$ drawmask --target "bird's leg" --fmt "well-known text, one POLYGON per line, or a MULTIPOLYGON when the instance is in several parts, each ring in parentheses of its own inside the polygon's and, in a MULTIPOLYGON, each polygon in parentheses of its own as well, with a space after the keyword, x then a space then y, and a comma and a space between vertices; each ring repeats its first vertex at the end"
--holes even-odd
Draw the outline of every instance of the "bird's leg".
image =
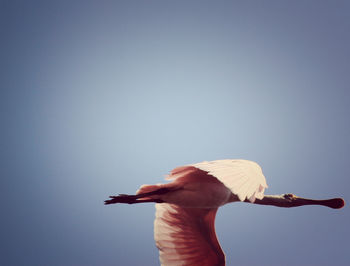
POLYGON ((118 196, 109 196, 110 199, 104 201, 105 205, 117 203, 133 204, 138 203, 153 202, 157 203, 161 203, 164 202, 160 199, 158 199, 146 198, 153 195, 159 195, 164 194, 170 191, 169 189, 165 188, 160 188, 160 189, 153 191, 145 193, 143 193, 135 195, 119 194, 118 196))
POLYGON ((129 195, 121 194, 117 196, 110 196, 111 199, 103 201, 105 205, 119 203, 132 204, 150 202, 160 203, 164 202, 160 199, 137 199, 139 198, 135 195, 129 195))
POLYGON ((255 200, 254 204, 269 205, 271 205, 279 207, 294 207, 308 205, 321 205, 336 209, 342 208, 345 204, 344 200, 341 198, 336 198, 323 200, 319 200, 309 199, 298 197, 292 194, 284 194, 280 195, 265 195, 264 198, 255 200))

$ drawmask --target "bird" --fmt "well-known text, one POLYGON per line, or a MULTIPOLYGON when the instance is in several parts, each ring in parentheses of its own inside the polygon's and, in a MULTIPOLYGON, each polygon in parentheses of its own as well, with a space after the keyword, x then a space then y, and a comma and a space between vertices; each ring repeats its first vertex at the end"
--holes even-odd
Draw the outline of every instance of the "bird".
POLYGON ((219 207, 228 203, 237 202, 244 202, 263 205, 270 205, 280 207, 294 207, 306 205, 321 205, 336 209, 342 208, 345 204, 343 198, 336 198, 321 200, 302 198, 290 193, 278 195, 264 195, 264 191, 268 187, 262 170, 258 163, 249 160, 239 159, 226 159, 222 160, 207 161, 178 167, 172 170, 165 178, 171 182, 163 184, 143 185, 138 189, 135 195, 121 194, 117 196, 111 196, 104 202, 106 205, 118 203, 133 204, 139 203, 154 202, 156 210, 154 224, 154 237, 159 253, 159 259, 162 266, 184 265, 225 266, 225 255, 216 236, 214 223, 216 214, 219 207))

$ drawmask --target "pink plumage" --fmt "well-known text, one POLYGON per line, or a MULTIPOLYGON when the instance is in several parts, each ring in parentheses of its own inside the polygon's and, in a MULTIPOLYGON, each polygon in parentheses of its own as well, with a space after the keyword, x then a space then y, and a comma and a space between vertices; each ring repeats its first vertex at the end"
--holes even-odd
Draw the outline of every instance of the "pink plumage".
MULTIPOLYGON (((154 235, 157 246, 159 250, 160 260, 162 265, 225 265, 225 256, 216 237, 214 223, 216 214, 218 207, 232 200, 232 191, 234 190, 241 200, 249 199, 253 201, 256 198, 261 198, 263 194, 263 189, 267 187, 265 179, 259 166, 254 162, 243 160, 222 160, 218 161, 206 162, 175 168, 165 179, 172 180, 172 183, 157 185, 157 189, 165 188, 173 191, 173 193, 167 193, 160 199, 173 204, 165 203, 156 204, 156 218, 154 224, 154 235)), ((147 185, 141 188, 137 193, 145 193, 155 188, 147 185)))
POLYGON ((180 265, 221 266, 225 265, 225 256, 216 237, 214 224, 216 212, 220 206, 232 202, 241 201, 265 205, 271 205, 281 207, 293 207, 307 205, 321 205, 338 209, 344 206, 344 200, 340 198, 321 200, 308 199, 297 197, 293 194, 273 195, 264 195, 264 191, 267 186, 265 178, 260 167, 257 163, 246 160, 228 160, 207 161, 175 168, 166 178, 171 183, 151 185, 142 185, 135 195, 129 195, 121 194, 117 196, 110 196, 111 199, 105 201, 105 204, 122 203, 130 204, 148 202, 156 202, 156 217, 154 223, 154 238, 159 251, 160 262, 163 266, 180 265))
POLYGON ((160 261, 162 265, 201 265, 205 266, 220 265, 224 265, 225 261, 225 257, 216 237, 214 223, 217 208, 208 209, 198 208, 183 208, 173 204, 163 203, 156 205, 156 216, 154 224, 154 236, 159 252, 160 261))

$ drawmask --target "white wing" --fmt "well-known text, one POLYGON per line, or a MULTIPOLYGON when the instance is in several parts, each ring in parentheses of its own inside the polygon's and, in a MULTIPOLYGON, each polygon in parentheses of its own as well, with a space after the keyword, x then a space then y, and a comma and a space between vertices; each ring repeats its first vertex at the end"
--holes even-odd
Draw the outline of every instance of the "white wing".
POLYGON ((208 173, 216 178, 232 191, 233 194, 237 195, 240 200, 243 201, 247 199, 252 202, 254 202, 256 198, 262 199, 264 195, 264 190, 268 187, 260 166, 255 162, 247 160, 236 160, 229 159, 225 160, 207 161, 186 166, 179 167, 172 170, 167 179, 175 179, 190 173, 192 166, 208 173))
POLYGON ((184 265, 191 266, 195 265, 208 266, 218 265, 217 266, 225 265, 225 256, 216 237, 214 224, 217 208, 211 209, 189 208, 182 208, 176 205, 165 203, 160 204, 156 204, 156 217, 154 223, 154 236, 156 244, 159 250, 159 257, 162 265, 172 266, 184 265))

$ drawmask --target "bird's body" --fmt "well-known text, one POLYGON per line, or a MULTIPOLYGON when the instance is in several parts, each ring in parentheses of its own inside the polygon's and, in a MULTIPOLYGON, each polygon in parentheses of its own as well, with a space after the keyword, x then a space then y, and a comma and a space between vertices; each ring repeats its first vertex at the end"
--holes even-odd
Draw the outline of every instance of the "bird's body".
POLYGON ((231 196, 231 192, 228 188, 215 178, 209 176, 198 171, 199 172, 192 172, 190 176, 187 176, 174 181, 167 186, 166 187, 170 190, 175 189, 163 195, 158 196, 160 199, 167 203, 175 204, 182 207, 189 208, 217 208, 227 203, 231 196), (181 189, 177 189, 177 188, 181 187, 181 189), (202 193, 197 193, 200 191, 202 193))
POLYGON ((259 165, 254 162, 246 160, 216 160, 218 161, 204 162, 175 168, 166 179, 173 181, 167 184, 151 185, 143 185, 137 192, 138 195, 159 189, 167 189, 168 193, 150 196, 149 198, 158 199, 162 200, 163 202, 175 204, 182 207, 205 208, 217 208, 227 203, 239 200, 243 201, 247 199, 254 202, 255 198, 262 198, 264 190, 267 186, 265 178, 259 165))
POLYGON ((246 160, 216 160, 218 161, 205 162, 179 167, 172 170, 166 179, 173 181, 168 184, 142 185, 135 195, 127 195, 111 196, 111 200, 106 200, 104 204, 121 203, 127 203, 156 202, 156 216, 154 224, 154 236, 160 255, 161 265, 225 265, 225 256, 216 237, 214 224, 216 212, 219 207, 229 202, 242 201, 259 204, 286 207, 292 207, 306 205, 322 205, 334 208, 340 208, 345 205, 342 199, 319 200, 303 199, 290 194, 286 194, 278 196, 267 196, 263 194, 267 186, 265 178, 260 167, 257 163, 246 160))
POLYGON ((228 202, 231 192, 228 188, 215 178, 212 177, 201 171, 194 169, 186 175, 178 177, 172 183, 157 185, 145 185, 141 187, 137 194, 141 194, 150 191, 162 188, 166 188, 169 192, 164 194, 150 196, 150 198, 156 198, 168 203, 175 204, 182 207, 203 208, 216 208, 228 202))

